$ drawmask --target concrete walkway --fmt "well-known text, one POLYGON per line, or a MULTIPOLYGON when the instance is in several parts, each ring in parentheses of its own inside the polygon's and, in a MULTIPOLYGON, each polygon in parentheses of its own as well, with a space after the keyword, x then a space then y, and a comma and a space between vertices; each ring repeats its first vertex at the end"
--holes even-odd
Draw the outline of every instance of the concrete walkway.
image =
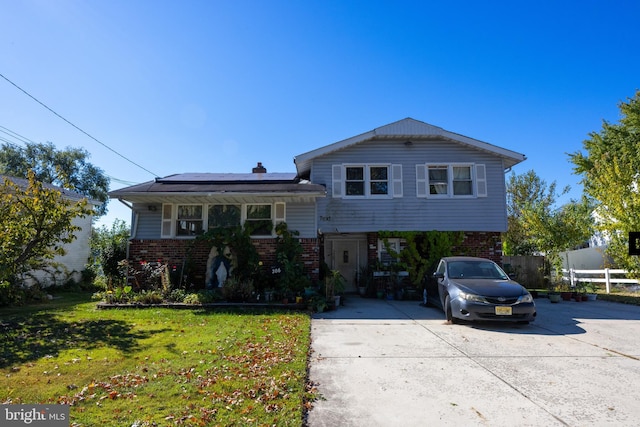
POLYGON ((391 426, 640 426, 640 307, 599 301, 550 303, 547 299, 537 299, 538 319, 530 325, 493 324, 446 325, 441 309, 421 306, 415 301, 383 301, 350 296, 339 310, 316 315, 312 321, 312 346, 310 380, 316 383, 321 397, 308 414, 309 427, 391 426))

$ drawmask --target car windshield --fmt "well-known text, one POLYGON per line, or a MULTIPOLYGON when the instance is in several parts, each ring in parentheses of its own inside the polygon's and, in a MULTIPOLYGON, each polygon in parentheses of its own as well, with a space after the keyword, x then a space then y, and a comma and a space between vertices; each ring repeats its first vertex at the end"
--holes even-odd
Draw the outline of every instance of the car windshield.
POLYGON ((509 278, 495 263, 487 261, 453 261, 448 264, 448 274, 450 278, 473 279, 498 279, 505 280, 509 278))

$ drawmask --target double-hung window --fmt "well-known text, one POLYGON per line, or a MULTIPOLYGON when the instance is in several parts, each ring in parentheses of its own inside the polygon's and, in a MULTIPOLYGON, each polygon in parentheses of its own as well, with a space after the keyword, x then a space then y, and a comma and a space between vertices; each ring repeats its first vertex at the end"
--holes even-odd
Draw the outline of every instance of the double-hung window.
POLYGON ((195 236, 203 233, 203 205, 177 205, 176 224, 176 236, 195 236))
POLYGON ((338 164, 333 166, 333 177, 332 181, 333 187, 332 193, 334 197, 346 197, 379 198, 402 197, 402 165, 374 164, 368 164, 342 165, 338 164))
POLYGON ((486 170, 484 164, 418 164, 416 167, 416 185, 418 197, 437 198, 464 197, 487 197, 486 170))
POLYGON ((272 218, 272 204, 248 204, 246 207, 246 216, 245 225, 249 230, 251 236, 271 236, 274 226, 272 218))
POLYGON ((464 166, 452 166, 452 180, 453 184, 452 189, 454 196, 473 196, 472 173, 472 168, 469 164, 464 166))
POLYGON ((345 192, 347 196, 365 196, 365 166, 347 166, 346 169, 345 192))
POLYGON ((432 195, 448 195, 449 191, 448 166, 436 165, 428 166, 428 172, 429 194, 432 195))
POLYGON ((369 169, 369 187, 371 195, 389 195, 389 172, 387 166, 371 166, 369 169))

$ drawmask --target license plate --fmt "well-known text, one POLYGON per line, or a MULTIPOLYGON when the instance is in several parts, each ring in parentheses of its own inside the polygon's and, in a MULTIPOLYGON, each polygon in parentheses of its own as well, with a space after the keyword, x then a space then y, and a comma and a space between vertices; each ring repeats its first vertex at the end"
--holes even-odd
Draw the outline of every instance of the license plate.
POLYGON ((495 314, 498 315, 508 316, 512 315, 512 307, 508 306, 496 306, 495 309, 495 314))

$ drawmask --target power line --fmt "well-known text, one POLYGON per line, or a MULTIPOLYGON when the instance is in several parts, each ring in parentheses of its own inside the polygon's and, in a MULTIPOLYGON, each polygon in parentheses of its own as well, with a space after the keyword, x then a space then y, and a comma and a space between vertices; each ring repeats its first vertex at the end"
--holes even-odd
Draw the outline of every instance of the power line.
POLYGON ((126 157, 91 135, 71 122, 37 99, 25 90, 6 77, 0 72, 0 77, 1 77, 16 88, 35 101, 53 114, 93 140, 125 160, 150 174, 155 177, 159 176, 130 159, 126 157))
POLYGON ((0 132, 4 133, 17 140, 24 144, 30 143, 35 144, 35 142, 26 137, 23 136, 5 127, 0 125, 0 132))
MULTIPOLYGON (((36 142, 10 129, 0 125, 0 133, 3 133, 16 140, 24 144, 37 144, 36 142)), ((110 178, 110 180, 123 184, 128 185, 134 185, 139 183, 137 182, 129 181, 117 178, 113 176, 109 175, 105 173, 106 176, 110 178)), ((0 142, 4 142, 12 146, 18 146, 15 142, 1 135, 0 136, 0 142)))

